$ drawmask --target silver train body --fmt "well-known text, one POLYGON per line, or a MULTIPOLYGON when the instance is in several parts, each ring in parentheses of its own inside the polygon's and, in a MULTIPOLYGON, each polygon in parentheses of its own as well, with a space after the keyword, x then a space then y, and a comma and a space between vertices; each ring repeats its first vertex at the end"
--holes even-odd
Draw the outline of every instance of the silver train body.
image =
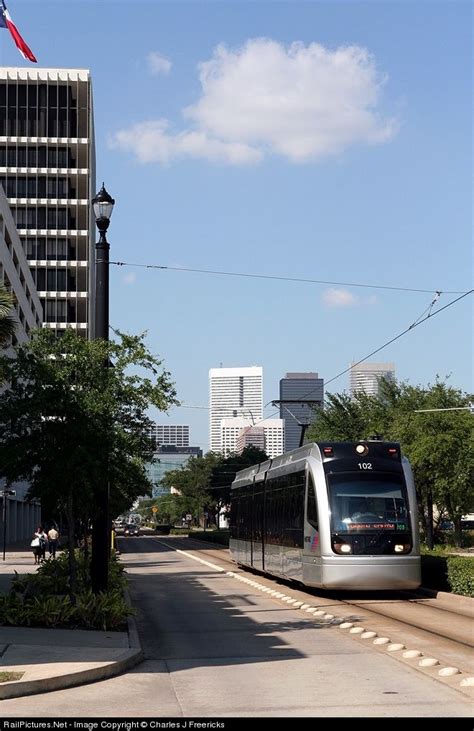
POLYGON ((236 473, 231 492, 230 552, 237 563, 260 571, 315 587, 342 590, 391 590, 414 589, 420 585, 421 577, 417 508, 413 476, 408 460, 402 457, 399 443, 374 441, 312 443, 236 473))

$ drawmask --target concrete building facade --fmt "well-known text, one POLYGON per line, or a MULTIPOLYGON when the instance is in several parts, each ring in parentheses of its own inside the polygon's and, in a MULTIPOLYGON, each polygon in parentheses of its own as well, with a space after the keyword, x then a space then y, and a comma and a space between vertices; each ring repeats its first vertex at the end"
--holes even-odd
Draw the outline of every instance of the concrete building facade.
POLYGON ((378 395, 379 391, 379 379, 384 378, 391 381, 395 380, 395 367, 394 363, 375 363, 365 362, 357 365, 351 364, 350 379, 350 393, 353 397, 357 391, 362 391, 369 395, 378 395))
POLYGON ((189 447, 190 431, 189 425, 163 425, 156 423, 150 428, 150 436, 154 441, 157 447, 161 445, 172 445, 178 447, 189 447))
POLYGON ((257 447, 266 453, 269 458, 273 458, 281 455, 284 451, 284 421, 281 419, 264 419, 254 426, 245 420, 236 418, 237 419, 226 419, 222 420, 222 437, 223 451, 226 457, 231 452, 241 453, 245 447, 251 445, 257 447))
POLYGON ((263 418, 263 368, 258 366, 251 367, 231 368, 212 368, 209 372, 209 382, 210 386, 209 407, 210 450, 218 452, 223 451, 221 428, 222 419, 243 418, 252 425, 263 418))
POLYGON ((314 416, 314 408, 322 407, 324 402, 324 379, 318 377, 318 373, 312 372, 296 372, 287 374, 280 381, 280 418, 284 420, 285 444, 285 452, 299 447, 302 429, 301 424, 309 424, 314 416), (305 403, 305 399, 309 402, 316 402, 316 404, 305 403))
POLYGON ((0 71, 0 183, 4 188, 43 307, 43 325, 59 333, 66 328, 73 328, 86 337, 91 334, 90 325, 93 321, 93 304, 90 293, 94 291, 94 258, 95 226, 91 203, 95 191, 95 152, 91 80, 88 70, 71 69, 13 68, 2 67, 0 71))

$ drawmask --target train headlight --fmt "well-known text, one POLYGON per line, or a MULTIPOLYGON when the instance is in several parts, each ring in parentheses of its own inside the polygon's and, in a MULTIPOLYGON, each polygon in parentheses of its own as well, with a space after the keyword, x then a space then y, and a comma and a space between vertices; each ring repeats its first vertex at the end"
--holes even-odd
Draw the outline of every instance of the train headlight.
POLYGON ((336 553, 343 554, 348 554, 352 552, 352 548, 350 544, 346 543, 342 543, 338 542, 340 543, 334 543, 334 550, 336 553))
POLYGON ((363 456, 367 454, 368 453, 368 449, 367 445, 361 444, 357 444, 355 448, 355 451, 361 456, 363 456))
POLYGON ((395 553, 408 553, 410 550, 411 546, 408 544, 395 544, 394 549, 395 553))

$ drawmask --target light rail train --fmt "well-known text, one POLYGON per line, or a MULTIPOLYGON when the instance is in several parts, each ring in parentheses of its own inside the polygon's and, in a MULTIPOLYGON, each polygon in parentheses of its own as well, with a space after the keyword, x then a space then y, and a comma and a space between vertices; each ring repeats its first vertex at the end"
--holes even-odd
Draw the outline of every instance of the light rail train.
POLYGON ((330 442, 310 443, 266 462, 245 469, 237 473, 231 489, 230 549, 233 558, 237 563, 260 571, 319 588, 345 590, 389 590, 414 589, 420 585, 421 578, 418 521, 415 488, 411 468, 398 443, 364 440, 357 442, 330 442))

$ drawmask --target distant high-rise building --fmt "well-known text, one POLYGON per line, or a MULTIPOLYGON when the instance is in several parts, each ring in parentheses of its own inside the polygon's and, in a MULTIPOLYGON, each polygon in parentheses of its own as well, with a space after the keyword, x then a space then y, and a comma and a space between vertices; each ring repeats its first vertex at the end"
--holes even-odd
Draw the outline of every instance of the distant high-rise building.
POLYGON ((299 372, 295 373, 287 373, 285 377, 280 380, 280 418, 284 419, 285 441, 285 452, 299 447, 302 429, 301 424, 308 424, 312 420, 314 407, 323 406, 324 396, 324 379, 318 377, 318 373, 312 372, 299 372), (305 399, 316 404, 305 403, 305 399))
POLYGON ((72 328, 85 337, 91 334, 94 304, 90 293, 94 291, 95 224, 90 201, 95 194, 95 155, 91 79, 88 70, 2 67, 0 71, 0 178, 43 306, 43 326, 57 331, 72 328))
POLYGON ((210 393, 209 403, 210 411, 210 451, 222 452, 221 435, 221 423, 222 419, 241 417, 247 420, 250 424, 254 424, 262 419, 263 413, 263 367, 253 366, 254 367, 230 368, 213 368, 209 370, 210 393))
POLYGON ((236 417, 236 418, 221 419, 221 451, 226 457, 232 452, 241 453, 246 446, 252 445, 259 448, 266 453, 269 458, 277 457, 283 453, 284 449, 284 422, 280 419, 263 419, 254 426, 249 419, 236 417))
POLYGON ((378 395, 379 391, 379 379, 384 378, 391 381, 395 380, 395 367, 394 363, 375 363, 365 362, 358 365, 351 364, 350 379, 350 393, 352 397, 358 391, 362 391, 369 395, 378 395))
POLYGON ((202 450, 198 447, 178 447, 171 445, 164 445, 157 448, 154 454, 151 462, 145 465, 147 476, 152 484, 152 496, 155 498, 170 494, 171 488, 164 485, 162 481, 165 474, 170 471, 179 470, 185 467, 190 458, 195 457, 202 457, 202 450))
POLYGON ((157 447, 163 445, 172 445, 178 447, 188 447, 189 443, 190 433, 188 425, 163 425, 156 423, 150 428, 150 436, 154 441, 157 447))

